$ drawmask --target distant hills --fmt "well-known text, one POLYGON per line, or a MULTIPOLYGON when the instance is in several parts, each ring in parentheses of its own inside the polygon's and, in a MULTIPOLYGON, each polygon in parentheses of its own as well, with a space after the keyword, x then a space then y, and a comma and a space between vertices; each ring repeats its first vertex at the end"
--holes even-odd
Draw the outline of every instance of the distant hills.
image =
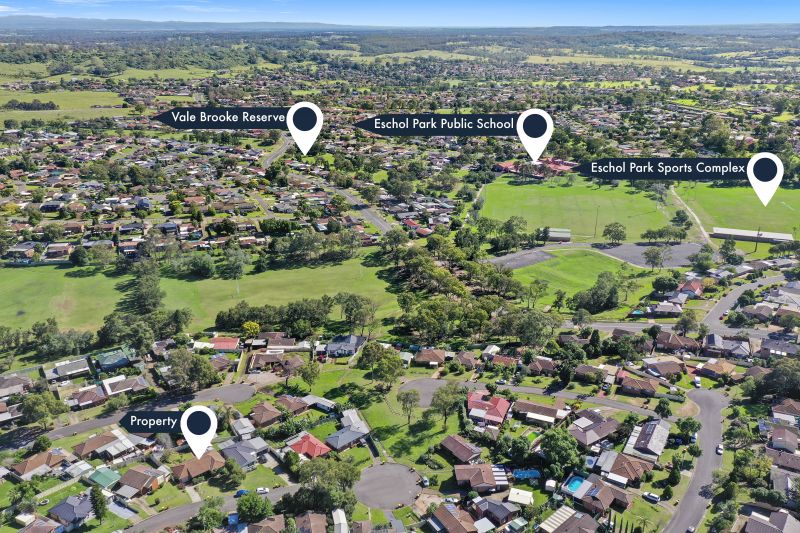
MULTIPOLYGON (((18 15, 0 16, 0 31, 5 33, 24 32, 72 31, 105 33, 110 32, 160 32, 164 31, 193 32, 269 32, 292 31, 304 32, 345 31, 373 31, 380 30, 401 31, 405 30, 418 31, 421 27, 402 27, 345 25, 310 22, 227 22, 152 21, 129 19, 104 19, 18 15)), ((549 35, 583 35, 643 31, 660 31, 704 35, 726 34, 751 35, 800 34, 800 23, 777 23, 775 24, 719 25, 642 26, 571 27, 567 26, 525 28, 513 26, 505 28, 479 28, 435 27, 442 30, 489 32, 493 31, 549 35)))

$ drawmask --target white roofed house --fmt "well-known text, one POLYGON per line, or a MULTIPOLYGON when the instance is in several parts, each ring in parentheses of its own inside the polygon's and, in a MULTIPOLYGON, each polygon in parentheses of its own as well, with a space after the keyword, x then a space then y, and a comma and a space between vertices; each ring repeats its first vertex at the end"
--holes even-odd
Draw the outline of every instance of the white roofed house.
POLYGON ((255 432, 255 427, 249 419, 245 418, 240 418, 235 420, 230 423, 231 429, 235 435, 239 437, 244 440, 250 439, 255 432))
POLYGON ((659 458, 663 452, 668 439, 670 428, 670 424, 664 420, 652 420, 640 426, 636 426, 633 430, 625 446, 624 451, 626 455, 633 456, 653 463, 657 463, 659 458))

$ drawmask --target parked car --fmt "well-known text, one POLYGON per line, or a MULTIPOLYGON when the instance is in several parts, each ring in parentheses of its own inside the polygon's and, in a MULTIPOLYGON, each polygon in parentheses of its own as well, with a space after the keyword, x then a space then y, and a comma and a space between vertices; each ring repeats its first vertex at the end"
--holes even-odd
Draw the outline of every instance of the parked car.
POLYGON ((690 443, 696 443, 698 439, 698 434, 696 431, 690 438, 690 443))
POLYGON ((644 492, 642 495, 643 498, 648 501, 655 504, 656 503, 660 502, 660 496, 650 492, 644 492))
POLYGON ((724 447, 722 443, 719 443, 717 447, 716 448, 716 454, 718 455, 722 455, 724 451, 724 447))
POLYGON ((694 380, 694 384, 695 388, 701 388, 702 386, 702 382, 700 378, 701 377, 695 377, 694 380))
POLYGON ((240 489, 239 491, 238 489, 234 496, 236 498, 238 498, 249 493, 251 491, 244 489, 240 489))
POLYGON ((422 486, 426 488, 430 486, 430 482, 427 476, 423 476, 421 481, 422 485, 422 486))
POLYGON ((268 494, 269 492, 269 488, 263 487, 258 487, 256 490, 257 494, 268 494))
POLYGON ((457 498, 453 497, 447 497, 449 498, 445 498, 444 501, 446 503, 457 503, 459 500, 457 498))
POLYGON ((505 379, 498 379, 497 381, 496 379, 496 384, 501 385, 505 385, 507 383, 505 379))

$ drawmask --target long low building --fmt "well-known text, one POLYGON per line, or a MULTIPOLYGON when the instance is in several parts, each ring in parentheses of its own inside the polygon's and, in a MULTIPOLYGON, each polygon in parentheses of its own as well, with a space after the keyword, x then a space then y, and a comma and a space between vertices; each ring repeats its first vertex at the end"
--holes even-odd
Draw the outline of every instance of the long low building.
POLYGON ((731 239, 743 241, 762 242, 773 243, 790 242, 794 240, 792 234, 773 232, 748 230, 725 228, 713 227, 711 237, 723 239, 731 238, 731 239))

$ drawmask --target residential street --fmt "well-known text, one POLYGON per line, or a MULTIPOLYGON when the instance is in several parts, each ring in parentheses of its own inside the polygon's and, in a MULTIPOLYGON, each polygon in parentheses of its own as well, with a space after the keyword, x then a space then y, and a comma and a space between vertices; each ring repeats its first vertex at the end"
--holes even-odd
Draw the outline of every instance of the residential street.
POLYGON ((729 405, 729 399, 718 391, 703 389, 695 389, 688 392, 688 397, 700 407, 700 411, 696 418, 701 422, 702 427, 699 433, 699 442, 703 453, 697 460, 687 492, 673 514, 672 519, 665 529, 665 533, 685 533, 689 527, 697 527, 704 515, 711 496, 709 488, 712 481, 713 472, 722 465, 722 456, 716 454, 715 450, 717 445, 722 441, 722 417, 721 412, 729 405))
MULTIPOLYGON (((244 384, 232 384, 214 388, 202 390, 192 395, 177 397, 164 397, 152 403, 133 406, 129 411, 144 410, 167 410, 176 408, 188 401, 203 401, 220 400, 228 404, 232 404, 244 401, 250 398, 255 392, 252 386, 244 384)), ((53 429, 45 434, 53 440, 97 429, 118 422, 129 410, 116 412, 112 414, 53 429)), ((32 431, 26 428, 18 428, 4 435, 0 443, 0 451, 19 448, 32 441, 38 435, 31 435, 32 431)))
MULTIPOLYGON (((187 524, 190 519, 196 515, 203 502, 198 502, 179 506, 157 514, 138 523, 124 530, 133 533, 147 533, 155 531, 161 531, 169 527, 181 526, 187 524)), ((299 485, 291 485, 289 486, 276 488, 271 490, 268 496, 269 500, 273 503, 277 502, 284 494, 293 493, 299 488, 299 485)), ((223 511, 228 512, 236 511, 236 499, 231 495, 224 495, 223 511)))
MULTIPOLYGON (((741 294, 749 289, 756 290, 760 287, 777 283, 785 280, 784 275, 778 275, 759 279, 757 281, 734 287, 726 296, 722 297, 712 309, 703 321, 703 323, 709 326, 714 333, 727 334, 733 334, 742 328, 730 328, 720 319, 726 311, 732 308, 741 294)), ((768 331, 764 329, 747 329, 748 333, 753 337, 766 338, 768 331)))

